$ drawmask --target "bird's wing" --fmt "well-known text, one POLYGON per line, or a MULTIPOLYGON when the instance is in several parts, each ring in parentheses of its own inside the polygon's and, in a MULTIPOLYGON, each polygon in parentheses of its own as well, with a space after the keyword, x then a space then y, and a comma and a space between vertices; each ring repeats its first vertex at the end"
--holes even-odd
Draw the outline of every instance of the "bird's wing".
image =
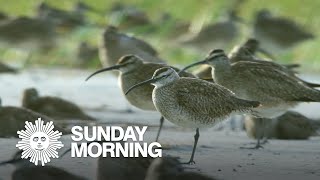
POLYGON ((47 96, 48 97, 41 97, 39 101, 39 106, 44 105, 44 109, 45 108, 49 106, 53 108, 54 109, 59 110, 61 112, 82 112, 82 110, 75 104, 71 102, 64 100, 60 98, 47 96))
POLYGON ((144 51, 150 54, 150 55, 157 56, 158 56, 158 52, 149 44, 143 41, 132 36, 128 36, 134 43, 136 46, 140 48, 144 51))
POLYGON ((289 101, 312 101, 314 100, 307 94, 310 93, 314 94, 316 90, 312 89, 308 87, 301 81, 297 78, 291 76, 278 68, 268 64, 263 64, 255 62, 246 62, 243 61, 232 64, 232 72, 234 72, 234 78, 238 80, 246 89, 250 93, 264 93, 267 95, 289 101))
POLYGON ((199 114, 199 116, 204 115, 212 117, 226 117, 231 113, 235 111, 244 111, 250 109, 243 104, 241 104, 242 100, 237 98, 231 91, 217 84, 212 83, 202 80, 190 78, 182 78, 178 81, 174 85, 177 101, 180 107, 195 114, 199 114))

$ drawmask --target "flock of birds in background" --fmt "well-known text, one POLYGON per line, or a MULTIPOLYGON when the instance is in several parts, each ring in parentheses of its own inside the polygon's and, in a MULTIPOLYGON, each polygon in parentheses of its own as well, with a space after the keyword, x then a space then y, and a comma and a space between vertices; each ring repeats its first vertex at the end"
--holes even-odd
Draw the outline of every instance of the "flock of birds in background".
MULTIPOLYGON (((229 10, 227 19, 207 25, 196 33, 187 33, 177 40, 178 44, 186 48, 192 47, 208 54, 204 59, 181 69, 168 65, 166 60, 162 59, 155 48, 143 40, 125 34, 120 30, 134 26, 142 26, 151 23, 146 14, 136 8, 116 3, 112 9, 115 17, 122 17, 124 21, 116 27, 110 25, 105 28, 101 38, 100 48, 95 48, 85 42, 80 43, 78 57, 84 63, 98 53, 103 67, 89 76, 87 80, 97 74, 107 71, 117 70, 113 75, 118 76, 121 91, 130 104, 140 109, 148 111, 157 111, 161 114, 160 125, 156 138, 157 142, 165 119, 179 126, 196 129, 194 144, 191 157, 187 164, 193 164, 198 140, 200 136, 199 128, 211 127, 233 115, 245 115, 244 126, 248 136, 258 139, 255 148, 261 148, 263 141, 271 138, 282 139, 306 139, 317 134, 320 127, 320 121, 310 119, 296 112, 288 110, 303 102, 320 102, 319 84, 307 82, 299 78, 296 69, 300 64, 279 64, 275 62, 272 54, 280 51, 287 50, 304 41, 313 39, 315 35, 305 31, 293 21, 287 18, 274 16, 266 9, 257 12, 253 26, 253 37, 241 44, 234 47, 228 54, 223 50, 232 44, 239 35, 238 25, 242 23, 246 24, 237 14, 236 10, 229 10), (198 65, 203 66, 192 73, 185 70, 198 65), (258 52, 265 54, 265 57, 257 57, 258 52)), ((89 10, 98 13, 102 13, 79 1, 71 11, 57 9, 45 3, 41 3, 37 8, 37 17, 10 17, 3 13, 0 14, 0 44, 9 47, 21 48, 30 50, 41 49, 45 51, 56 46, 58 33, 87 24, 85 12, 89 10)), ((24 127, 24 123, 26 119, 32 120, 41 117, 46 121, 54 121, 62 119, 97 120, 82 111, 76 104, 60 98, 48 96, 41 97, 35 88, 29 88, 24 91, 22 103, 22 107, 3 106, 0 98, 0 119, 7 122, 6 126, 0 126, 0 137, 17 137, 16 132, 24 127)), ((160 159, 144 158, 98 158, 98 179, 142 179, 149 180, 172 179, 214 179, 200 174, 185 171, 178 159, 169 156, 160 159)), ((32 173, 36 173, 40 179, 84 179, 58 168, 49 166, 43 167, 36 167, 20 158, 22 152, 17 152, 13 158, 0 164, 14 164, 18 166, 11 179, 35 179, 32 173)), ((0 62, 0 73, 17 72, 18 71, 0 62)), ((191 24, 185 23, 176 23, 174 29, 179 34, 191 24)), ((70 132, 56 125, 56 129, 66 135, 70 132)), ((172 17, 166 13, 162 21, 172 17)))

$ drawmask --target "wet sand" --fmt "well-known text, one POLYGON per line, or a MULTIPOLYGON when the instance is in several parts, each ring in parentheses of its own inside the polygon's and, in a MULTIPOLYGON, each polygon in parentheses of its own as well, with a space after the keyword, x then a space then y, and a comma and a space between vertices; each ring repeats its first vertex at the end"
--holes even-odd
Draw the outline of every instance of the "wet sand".
MULTIPOLYGON (((269 144, 265 145, 265 149, 254 150, 238 149, 246 143, 255 142, 246 136, 245 132, 239 131, 230 131, 230 123, 224 122, 217 127, 206 129, 200 131, 200 139, 195 157, 196 164, 191 166, 196 171, 221 179, 320 179, 320 137, 313 137, 309 140, 297 141, 271 140, 269 144)), ((37 69, 31 69, 16 75, 0 75, 0 94, 3 105, 11 105, 20 106, 22 93, 25 88, 32 87, 36 87, 39 91, 41 95, 53 95, 68 99, 77 103, 87 112, 100 120, 96 123, 90 124, 115 125, 148 125, 149 127, 145 137, 147 141, 153 141, 155 138, 160 115, 156 112, 149 112, 141 111, 129 106, 119 90, 117 83, 117 79, 107 73, 94 77, 88 82, 83 81, 91 73, 87 71, 73 70, 37 69), (133 110, 133 114, 124 111, 129 108, 133 110)), ((169 150, 163 150, 164 153, 181 157, 181 161, 187 161, 190 155, 192 149, 194 130, 180 128, 166 121, 160 140, 161 144, 170 148, 169 150)), ((64 157, 59 159, 54 159, 49 165, 61 167, 68 171, 90 179, 95 179, 96 165, 96 159, 92 158, 71 158, 69 154, 64 157)), ((8 139, 0 138, 0 161, 8 159, 16 149, 15 145, 19 139, 8 139)), ((300 112, 312 118, 320 118, 320 104, 316 103, 304 103, 295 108, 300 112)), ((9 179, 10 175, 15 168, 10 165, 0 167, 0 178, 9 179)), ((60 152, 70 146, 70 136, 64 136, 61 141, 66 145, 60 152)), ((71 122, 59 122, 70 126, 85 123, 75 120, 71 122)), ((320 78, 308 75, 307 78, 312 80, 320 78)))

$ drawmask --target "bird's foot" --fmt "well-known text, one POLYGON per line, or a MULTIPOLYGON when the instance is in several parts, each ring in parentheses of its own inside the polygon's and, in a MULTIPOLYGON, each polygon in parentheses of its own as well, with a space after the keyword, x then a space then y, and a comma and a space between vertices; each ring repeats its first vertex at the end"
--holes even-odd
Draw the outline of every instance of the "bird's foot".
POLYGON ((240 147, 240 149, 261 149, 265 148, 261 145, 257 145, 253 147, 240 147))
POLYGON ((191 160, 185 163, 183 163, 181 164, 192 165, 196 164, 194 160, 191 160))

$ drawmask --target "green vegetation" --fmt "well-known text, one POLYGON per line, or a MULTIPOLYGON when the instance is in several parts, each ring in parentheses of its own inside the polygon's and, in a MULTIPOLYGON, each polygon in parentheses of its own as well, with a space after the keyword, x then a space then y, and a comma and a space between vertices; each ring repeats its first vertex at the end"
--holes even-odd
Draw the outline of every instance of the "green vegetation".
MULTIPOLYGON (((205 23, 213 22, 221 18, 234 1, 218 0, 190 0, 180 1, 164 0, 160 1, 150 0, 125 0, 124 2, 134 5, 146 11, 153 21, 156 23, 164 12, 170 13, 174 18, 194 22, 206 16, 205 23)), ((318 29, 320 25, 319 13, 320 1, 308 0, 303 1, 299 0, 271 0, 267 1, 251 0, 245 0, 239 9, 240 16, 244 18, 249 22, 252 22, 252 18, 255 12, 262 8, 267 8, 277 15, 290 17, 304 26, 304 27, 318 36, 320 36, 318 29)), ((51 65, 72 65, 75 58, 75 52, 77 45, 81 40, 85 40, 89 41, 93 44, 98 44, 99 35, 102 31, 102 28, 88 26, 76 30, 70 34, 62 36, 62 40, 59 48, 44 55, 36 55, 32 57, 32 62, 51 65)), ((187 63, 204 56, 204 54, 200 54, 195 52, 186 50, 176 46, 171 46, 171 42, 166 37, 172 26, 169 24, 159 25, 155 31, 149 32, 151 28, 135 28, 128 31, 139 37, 142 37, 155 46, 159 51, 162 57, 171 61, 171 63, 187 63)), ((295 48, 290 52, 277 55, 279 61, 286 62, 302 63, 305 68, 316 71, 320 71, 320 41, 318 37, 315 40, 304 43, 295 48)), ((0 10, 12 15, 24 15, 33 16, 35 7, 42 1, 36 0, 13 0, 15 1, 0 0, 1 5, 0 10)), ((107 15, 108 11, 115 0, 84 0, 84 2, 106 14, 104 17, 92 13, 88 13, 91 22, 105 26, 110 20, 107 15)), ((71 9, 73 5, 78 0, 46 0, 49 4, 62 9, 71 9)), ((10 59, 14 53, 6 52, 3 57, 10 59)), ((250 27, 246 27, 243 34, 248 34, 250 31, 250 27)), ((241 37, 238 42, 240 42, 246 37, 241 37)))

